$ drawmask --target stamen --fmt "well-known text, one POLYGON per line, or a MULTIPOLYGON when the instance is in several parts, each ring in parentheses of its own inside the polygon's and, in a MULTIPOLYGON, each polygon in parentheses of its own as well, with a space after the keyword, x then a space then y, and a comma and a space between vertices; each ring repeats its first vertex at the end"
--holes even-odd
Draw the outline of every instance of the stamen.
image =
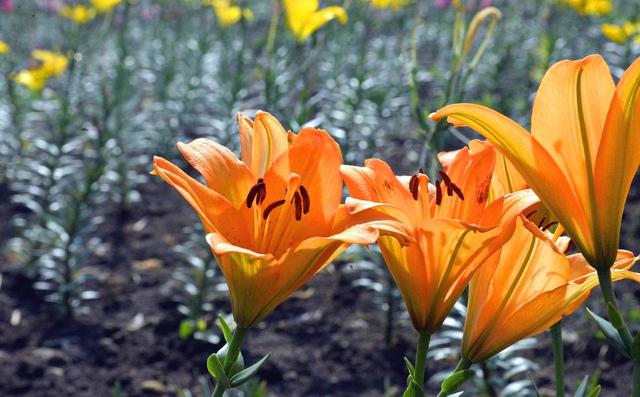
POLYGON ((250 190, 247 196, 246 200, 246 204, 248 208, 252 207, 254 200, 259 206, 263 202, 266 197, 266 186, 263 179, 259 178, 254 186, 250 190))
POLYGON ((262 189, 260 189, 256 197, 256 204, 259 205, 260 205, 265 201, 266 197, 266 186, 262 189))
POLYGON ((306 188, 302 185, 300 185, 299 189, 302 199, 302 203, 303 213, 306 214, 310 211, 310 197, 306 188))
POLYGON ((282 199, 271 203, 271 204, 268 205, 264 211, 263 215, 263 219, 266 220, 271 212, 272 211, 276 208, 286 203, 284 199, 282 199))
POLYGON ((530 218, 532 216, 536 213, 537 213, 537 210, 534 210, 524 216, 527 218, 530 218))
POLYGON ((546 217, 543 217, 539 222, 537 226, 539 227, 537 228, 541 228, 545 221, 546 221, 546 217))
POLYGON ((295 218, 297 221, 301 220, 302 216, 302 199, 300 193, 296 191, 293 197, 292 201, 294 202, 295 208, 295 218))
POLYGON ((419 170, 419 174, 426 174, 425 170, 423 170, 425 169, 421 167, 419 170))
POLYGON ((452 182, 448 175, 443 171, 441 170, 438 172, 441 177, 447 188, 447 194, 448 196, 452 196, 453 194, 452 185, 451 187, 452 182))
POLYGON ((452 182, 451 184, 451 188, 456 195, 463 201, 464 201, 464 196, 462 191, 456 184, 452 182))
POLYGON ((557 222, 559 221, 552 221, 554 222, 550 222, 543 227, 541 228, 543 229, 540 230, 545 231, 551 227, 559 223, 557 222))
POLYGON ((441 180, 437 180, 436 185, 436 205, 441 205, 442 201, 442 195, 441 180))
POLYGON ((570 239, 568 244, 564 252, 564 254, 565 254, 570 251, 573 246, 573 240, 570 239))
POLYGON ((419 179, 417 175, 413 175, 410 180, 409 185, 409 189, 411 193, 414 200, 418 200, 419 190, 419 179))

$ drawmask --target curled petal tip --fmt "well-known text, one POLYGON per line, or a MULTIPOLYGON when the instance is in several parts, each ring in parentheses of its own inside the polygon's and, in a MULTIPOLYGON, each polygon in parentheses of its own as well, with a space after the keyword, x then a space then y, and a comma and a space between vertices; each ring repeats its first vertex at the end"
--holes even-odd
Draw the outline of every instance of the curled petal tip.
POLYGON ((429 120, 434 121, 438 121, 441 117, 440 115, 439 117, 438 111, 430 113, 428 116, 427 116, 429 120))

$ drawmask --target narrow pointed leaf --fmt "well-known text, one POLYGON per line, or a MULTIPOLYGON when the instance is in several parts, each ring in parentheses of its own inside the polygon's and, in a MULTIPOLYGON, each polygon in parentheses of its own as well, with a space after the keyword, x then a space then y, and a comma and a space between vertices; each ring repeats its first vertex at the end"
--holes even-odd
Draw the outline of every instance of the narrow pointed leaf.
POLYGON ((631 357, 620 335, 615 327, 609 322, 601 317, 597 315, 587 308, 587 312, 590 317, 595 321, 598 326, 612 346, 616 348, 620 353, 628 357, 631 357))
POLYGON ((575 392, 574 397, 586 397, 588 381, 589 377, 586 375, 581 382, 575 392))
MULTIPOLYGON (((229 371, 228 370, 227 376, 231 377, 244 369, 244 360, 241 350, 237 356, 236 360, 229 371)), ((226 361, 229 345, 227 342, 216 354, 220 362, 223 363, 226 361)))
POLYGON ((411 376, 415 376, 415 368, 407 357, 404 357, 404 361, 408 371, 411 376))
POLYGON ((597 397, 600 395, 601 389, 602 389, 600 385, 595 386, 590 392, 587 397, 597 397))
POLYGON ((413 377, 414 376, 410 374, 407 378, 407 387, 405 391, 402 396, 403 397, 415 397, 414 390, 411 386, 412 383, 414 383, 413 377))
POLYGON ((467 370, 458 371, 449 376, 442 384, 441 389, 444 394, 447 395, 451 394, 453 391, 463 384, 468 380, 474 376, 475 373, 476 372, 470 369, 465 369, 467 370))
POLYGON ((231 341, 232 337, 232 332, 230 328, 224 319, 224 318, 221 313, 218 316, 219 323, 219 327, 221 330, 223 334, 224 340, 228 343, 231 341))
POLYGON ((222 364, 218 356, 214 353, 209 356, 207 360, 207 367, 210 374, 219 382, 223 385, 228 385, 229 383, 222 364))
POLYGON ((620 334, 621 327, 624 327, 624 321, 621 317, 619 311, 609 302, 607 307, 608 309, 609 321, 618 331, 620 334))
POLYGON ((268 359, 272 353, 268 353, 267 355, 251 366, 239 372, 231 378, 231 386, 234 387, 238 386, 244 383, 250 379, 260 368, 268 359))

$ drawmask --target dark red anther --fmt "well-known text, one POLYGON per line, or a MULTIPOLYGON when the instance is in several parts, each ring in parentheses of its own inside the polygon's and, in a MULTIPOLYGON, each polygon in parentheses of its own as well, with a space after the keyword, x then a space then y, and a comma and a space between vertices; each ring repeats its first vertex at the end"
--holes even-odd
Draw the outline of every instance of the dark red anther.
POLYGON ((452 182, 450 186, 454 193, 463 201, 464 201, 464 196, 462 191, 456 184, 452 182))
POLYGON ((418 176, 414 175, 413 175, 410 180, 409 185, 409 189, 411 193, 414 200, 418 200, 419 190, 419 180, 418 176))
POLYGON ((537 223, 538 228, 541 228, 545 221, 546 221, 546 217, 544 217, 539 221, 538 225, 537 223))
POLYGON ((304 186, 300 185, 299 191, 302 199, 302 203, 303 213, 306 214, 310 211, 310 197, 307 190, 304 186))
POLYGON ((266 186, 263 179, 259 178, 254 186, 250 190, 247 196, 246 200, 246 204, 248 208, 252 207, 254 201, 255 199, 256 204, 260 205, 265 200, 266 196, 266 186))
POLYGON ((527 219, 534 215, 536 212, 537 214, 537 210, 534 210, 532 211, 525 215, 525 216, 527 219))
POLYGON ((425 169, 421 167, 419 170, 419 174, 426 174, 425 170, 423 170, 425 169))
POLYGON ((300 193, 296 191, 294 195, 292 200, 294 204, 295 208, 295 218, 297 221, 301 220, 303 211, 302 200, 300 193))
POLYGON ((573 240, 570 239, 568 244, 564 252, 564 254, 565 254, 570 251, 573 246, 573 240))
POLYGON ((442 195, 441 180, 437 180, 436 185, 436 205, 441 205, 442 201, 442 195))
POLYGON ((265 219, 266 220, 271 212, 276 208, 286 203, 284 199, 281 200, 278 200, 274 202, 273 202, 267 206, 263 214, 263 219, 265 219))
POLYGON ((441 170, 438 172, 447 188, 447 194, 448 196, 452 196, 453 195, 453 191, 451 186, 452 182, 448 175, 443 171, 441 170))
POLYGON ((551 227, 559 223, 557 222, 559 221, 553 221, 548 223, 541 228, 542 231, 545 231, 551 227))

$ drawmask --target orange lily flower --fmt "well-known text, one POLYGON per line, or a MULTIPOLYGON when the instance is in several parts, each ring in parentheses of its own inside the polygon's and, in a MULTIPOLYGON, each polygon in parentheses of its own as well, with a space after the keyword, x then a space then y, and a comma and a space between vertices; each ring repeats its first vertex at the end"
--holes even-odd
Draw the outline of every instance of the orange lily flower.
MULTIPOLYGON (((154 172, 176 189, 197 212, 207 232, 207 239, 228 283, 233 314, 238 325, 247 328, 264 318, 276 307, 351 244, 371 244, 378 238, 378 230, 370 225, 353 225, 345 207, 341 205, 342 183, 339 168, 342 162, 339 147, 326 131, 305 128, 298 135, 287 133, 277 120, 268 113, 258 112, 254 120, 238 115, 242 155, 242 161, 226 148, 210 140, 199 139, 187 144, 179 143, 178 147, 188 162, 205 177, 206 186, 193 179, 175 165, 162 158, 154 158, 154 172)), ((389 224, 386 230, 395 231, 389 224)))
POLYGON ((340 167, 351 196, 346 201, 351 213, 363 219, 388 219, 398 221, 407 226, 407 234, 417 242, 404 247, 392 236, 380 236, 378 243, 386 263, 400 290, 416 331, 432 333, 438 329, 480 265, 505 242, 514 226, 515 215, 539 201, 532 191, 528 190, 497 199, 488 206, 486 205, 495 159, 495 150, 490 144, 472 140, 470 147, 459 151, 446 170, 439 173, 443 179, 432 185, 425 174, 421 172, 411 177, 396 177, 390 167, 382 160, 370 159, 365 162, 365 167, 345 166, 340 167))
POLYGON ((578 61, 562 61, 551 67, 541 82, 532 112, 531 134, 512 120, 488 108, 473 104, 458 104, 446 106, 429 117, 434 121, 445 117, 456 126, 469 126, 493 142, 514 165, 552 213, 566 229, 588 261, 596 267, 609 267, 614 263, 618 249, 621 220, 627 195, 640 161, 640 58, 627 69, 616 88, 607 65, 601 56, 593 55, 578 61))
MULTIPOLYGON (((577 309, 587 298, 594 287, 598 285, 597 271, 589 265, 581 254, 565 255, 570 239, 562 237, 554 239, 553 234, 541 230, 532 222, 522 215, 517 222, 515 232, 508 242, 492 256, 490 260, 477 271, 470 284, 468 307, 463 337, 462 356, 473 362, 482 362, 520 340, 541 333, 577 309)), ((620 250, 612 269, 612 280, 619 280, 625 278, 640 281, 640 274, 627 270, 639 259, 629 252, 620 250)))

